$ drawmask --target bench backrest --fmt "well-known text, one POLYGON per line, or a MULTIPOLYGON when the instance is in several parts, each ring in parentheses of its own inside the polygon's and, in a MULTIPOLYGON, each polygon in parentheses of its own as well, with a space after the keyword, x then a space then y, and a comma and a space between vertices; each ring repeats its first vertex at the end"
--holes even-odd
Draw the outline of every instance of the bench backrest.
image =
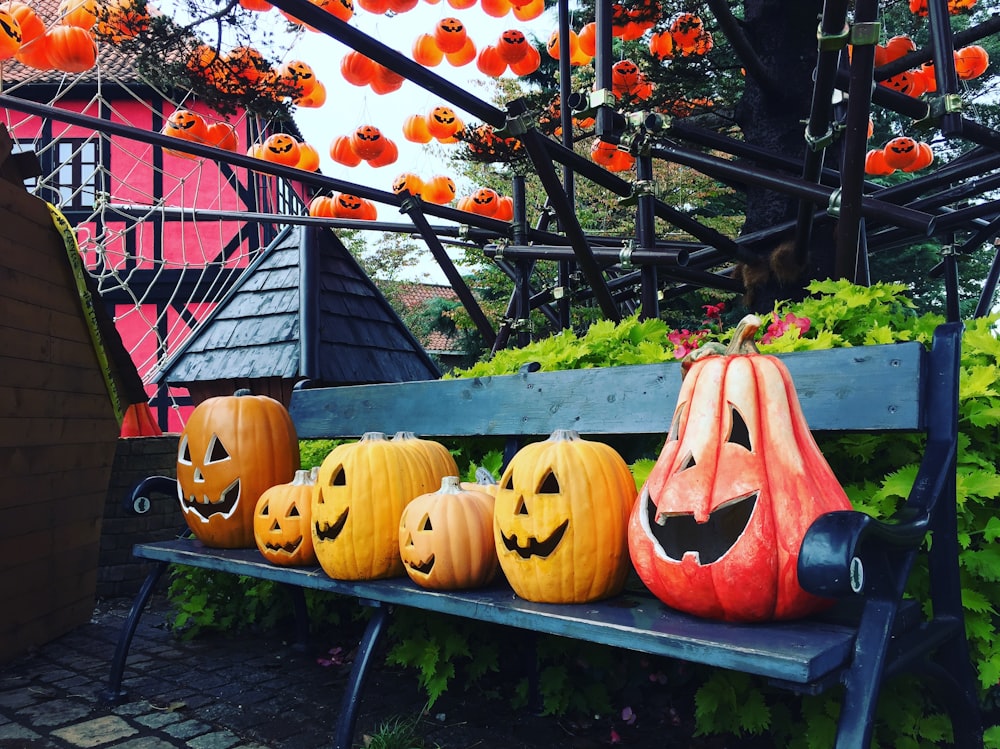
MULTIPOLYGON (((532 373, 479 378, 300 389, 293 392, 290 410, 300 438, 348 438, 370 431, 391 434, 407 430, 424 437, 498 436, 509 437, 547 436, 557 429, 573 429, 583 435, 664 435, 669 427, 681 382, 679 363, 673 363, 532 373)), ((916 342, 792 353, 781 355, 793 378, 807 422, 814 431, 924 430, 927 351, 916 342)))

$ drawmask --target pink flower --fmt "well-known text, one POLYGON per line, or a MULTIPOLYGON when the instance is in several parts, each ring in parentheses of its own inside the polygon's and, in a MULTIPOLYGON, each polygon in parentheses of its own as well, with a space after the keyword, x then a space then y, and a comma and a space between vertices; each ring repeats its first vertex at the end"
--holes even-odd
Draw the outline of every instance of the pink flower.
POLYGON ((800 335, 808 331, 811 325, 811 321, 805 317, 798 317, 791 313, 787 313, 784 318, 778 318, 776 313, 773 323, 772 321, 761 339, 761 343, 766 344, 784 335, 790 328, 795 327, 798 331, 800 335))
POLYGON ((675 345, 673 354, 676 359, 682 359, 689 353, 694 350, 699 346, 702 339, 709 331, 704 329, 694 332, 684 329, 673 331, 667 335, 669 341, 675 345))
POLYGON ((622 740, 620 734, 613 728, 611 728, 610 733, 610 743, 614 745, 616 744, 620 744, 622 740))
POLYGON ((636 724, 637 716, 629 705, 622 709, 621 714, 621 718, 625 724, 630 726, 636 724))
POLYGON ((706 318, 710 321, 718 321, 725 308, 725 302, 721 302, 714 305, 702 305, 702 307, 705 311, 706 318))

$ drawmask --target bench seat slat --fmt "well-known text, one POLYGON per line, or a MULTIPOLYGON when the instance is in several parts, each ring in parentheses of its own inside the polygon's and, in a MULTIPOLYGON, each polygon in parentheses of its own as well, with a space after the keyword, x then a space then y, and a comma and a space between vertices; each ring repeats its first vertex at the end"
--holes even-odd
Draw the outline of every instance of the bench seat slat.
POLYGON ((734 669, 797 684, 808 684, 843 666, 850 656, 854 638, 854 629, 812 620, 761 625, 734 625, 695 618, 670 609, 651 597, 626 595, 594 603, 574 605, 537 604, 519 599, 505 583, 479 590, 438 593, 420 588, 406 577, 380 581, 340 581, 329 578, 320 567, 294 568, 271 565, 255 549, 225 550, 207 548, 196 540, 184 539, 137 545, 133 551, 136 557, 182 564, 268 580, 507 625, 726 668, 734 669))
MULTIPOLYGON (((667 432, 681 382, 677 362, 450 380, 296 390, 289 407, 300 438, 353 437, 372 430, 391 434, 404 429, 426 437, 505 436, 548 435, 557 428, 572 429, 587 435, 657 435, 667 432)), ((808 423, 813 430, 910 430, 922 428, 919 406, 922 389, 921 355, 924 349, 918 342, 787 354, 781 357, 791 373, 808 423)))

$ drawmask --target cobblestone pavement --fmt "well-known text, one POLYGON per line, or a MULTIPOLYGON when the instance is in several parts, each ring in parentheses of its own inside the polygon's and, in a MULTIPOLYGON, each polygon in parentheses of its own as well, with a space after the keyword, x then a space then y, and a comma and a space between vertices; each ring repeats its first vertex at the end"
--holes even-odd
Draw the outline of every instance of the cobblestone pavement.
POLYGON ((243 636, 233 640, 217 637, 185 642, 173 636, 166 627, 165 607, 154 599, 134 638, 125 673, 126 702, 116 706, 105 705, 101 698, 106 686, 110 662, 130 601, 99 603, 91 622, 27 655, 0 666, 0 749, 171 749, 308 749, 332 746, 332 731, 347 669, 318 667, 315 656, 299 653, 282 640, 243 636))

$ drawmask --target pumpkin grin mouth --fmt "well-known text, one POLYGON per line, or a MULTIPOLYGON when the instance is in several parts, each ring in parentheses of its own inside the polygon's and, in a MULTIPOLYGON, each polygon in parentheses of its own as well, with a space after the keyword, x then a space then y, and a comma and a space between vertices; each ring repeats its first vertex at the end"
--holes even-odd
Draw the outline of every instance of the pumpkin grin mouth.
POLYGON ((757 502, 759 491, 729 501, 712 512, 706 522, 698 523, 692 513, 660 514, 647 489, 643 494, 646 506, 643 522, 647 532, 655 541, 660 552, 672 561, 679 562, 690 554, 699 565, 707 565, 718 561, 735 545, 748 525, 757 502))
POLYGON ((275 552, 283 552, 291 555, 297 550, 303 541, 303 537, 301 536, 294 541, 289 541, 282 544, 270 542, 265 543, 265 547, 268 551, 275 552))
POLYGON ((315 522, 315 531, 317 540, 324 541, 331 541, 336 539, 345 527, 350 508, 346 508, 333 524, 327 523, 322 524, 318 521, 315 522))
POLYGON ((422 574, 427 575, 431 573, 435 560, 434 554, 432 554, 428 560, 420 563, 406 562, 409 569, 422 574))
POLYGON ((545 540, 540 541, 534 536, 529 537, 523 546, 519 544, 517 534, 508 536, 501 531, 501 536, 507 550, 515 552, 523 559, 527 559, 532 556, 547 557, 552 553, 561 541, 569 524, 568 518, 559 526, 545 540))
POLYGON ((207 522, 212 515, 220 514, 226 519, 232 514, 239 502, 241 483, 237 478, 231 485, 221 492, 219 498, 214 501, 205 493, 199 501, 195 494, 191 494, 182 500, 182 509, 186 512, 194 512, 203 522, 207 522))

